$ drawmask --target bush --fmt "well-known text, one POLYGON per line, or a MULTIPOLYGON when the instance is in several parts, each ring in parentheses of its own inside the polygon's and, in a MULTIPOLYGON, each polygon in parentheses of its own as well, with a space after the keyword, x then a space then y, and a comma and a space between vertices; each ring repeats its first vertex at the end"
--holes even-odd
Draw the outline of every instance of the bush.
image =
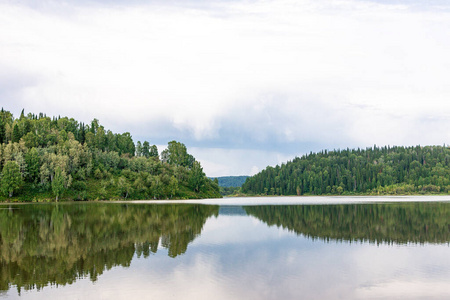
POLYGON ((86 183, 83 181, 76 181, 72 184, 72 188, 77 191, 86 191, 87 189, 86 183))

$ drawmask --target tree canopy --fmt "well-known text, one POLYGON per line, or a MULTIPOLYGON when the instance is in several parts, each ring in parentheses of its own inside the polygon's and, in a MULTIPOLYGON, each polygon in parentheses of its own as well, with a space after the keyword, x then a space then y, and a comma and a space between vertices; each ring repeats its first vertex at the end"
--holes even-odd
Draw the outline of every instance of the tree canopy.
POLYGON ((10 198, 23 201, 59 200, 120 199, 120 198, 133 199, 210 198, 220 197, 218 185, 205 177, 200 165, 193 156, 188 153, 185 144, 172 140, 159 158, 157 147, 146 141, 135 144, 130 133, 115 133, 104 128, 96 118, 89 125, 67 117, 49 117, 42 113, 38 115, 22 113, 16 120, 10 112, 3 109, 0 112, 0 170, 2 170, 2 186, 0 200, 10 198), (22 187, 19 192, 18 186, 22 187))
POLYGON ((450 189, 450 148, 445 146, 385 147, 374 147, 365 149, 323 151, 319 153, 311 153, 276 167, 268 167, 261 172, 247 179, 242 188, 243 193, 274 195, 315 195, 334 194, 402 194, 425 193, 448 193, 450 189))

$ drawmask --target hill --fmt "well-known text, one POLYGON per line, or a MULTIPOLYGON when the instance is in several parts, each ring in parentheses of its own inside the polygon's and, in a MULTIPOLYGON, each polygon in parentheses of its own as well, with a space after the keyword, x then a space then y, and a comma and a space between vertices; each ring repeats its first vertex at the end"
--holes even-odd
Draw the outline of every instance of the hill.
POLYGON ((448 193, 450 189, 450 149, 445 146, 439 146, 391 147, 387 146, 362 149, 325 151, 318 153, 311 153, 276 167, 269 167, 252 177, 248 178, 242 187, 242 192, 250 194, 281 195, 319 195, 328 194, 332 195, 347 194, 401 194, 448 193))
POLYGON ((159 154, 157 147, 146 141, 134 143, 131 134, 127 132, 119 134, 106 130, 95 118, 89 125, 67 117, 48 117, 42 113, 38 115, 21 113, 20 118, 14 118, 10 112, 2 109, 0 113, 0 168, 1 172, 0 189, 0 200, 19 201, 117 199, 163 199, 210 198, 221 197, 218 185, 206 177, 200 164, 187 150, 184 144, 174 141, 169 142, 167 149, 159 154))
POLYGON ((220 177, 214 177, 210 179, 214 179, 216 178, 218 179, 218 183, 220 187, 241 187, 249 176, 224 176, 220 177))

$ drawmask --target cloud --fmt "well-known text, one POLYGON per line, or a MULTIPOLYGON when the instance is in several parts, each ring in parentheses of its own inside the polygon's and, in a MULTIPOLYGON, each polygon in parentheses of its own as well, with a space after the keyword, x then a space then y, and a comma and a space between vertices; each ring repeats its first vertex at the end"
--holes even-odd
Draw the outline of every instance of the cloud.
POLYGON ((214 177, 233 175, 253 175, 260 171, 269 165, 274 165, 282 163, 292 159, 296 154, 295 152, 289 154, 285 154, 275 151, 243 149, 227 149, 219 148, 197 147, 188 148, 188 152, 190 153, 199 160, 207 176, 214 177))
POLYGON ((118 0, 112 2, 86 1, 42 2, 26 1, 21 4, 11 1, 0 1, 0 92, 2 106, 17 113, 23 108, 30 112, 72 116, 87 122, 97 117, 106 127, 118 132, 129 131, 135 137, 161 144, 174 139, 181 141, 192 147, 217 148, 253 151, 258 150, 277 152, 282 155, 327 149, 390 144, 443 144, 449 141, 450 88, 448 81, 450 70, 448 30, 450 24, 448 5, 440 0, 425 8, 417 1, 314 1, 306 0, 260 1, 164 2, 158 1, 130 3, 118 0))

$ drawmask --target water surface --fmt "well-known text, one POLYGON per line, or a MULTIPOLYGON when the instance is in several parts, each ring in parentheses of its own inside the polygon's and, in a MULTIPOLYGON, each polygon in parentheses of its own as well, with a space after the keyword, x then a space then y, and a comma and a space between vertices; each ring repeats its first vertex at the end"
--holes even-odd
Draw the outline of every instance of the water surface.
POLYGON ((400 198, 401 202, 384 201, 375 201, 374 197, 354 199, 334 197, 329 203, 305 204, 305 199, 296 198, 301 205, 294 204, 295 197, 283 198, 270 198, 272 202, 257 206, 252 199, 233 200, 220 200, 221 205, 195 204, 166 204, 94 203, 14 205, 0 206, 0 298, 15 299, 132 299, 136 298, 153 299, 282 299, 450 299, 450 205, 445 198, 422 197, 422 201, 400 198), (279 201, 289 201, 289 205, 269 205, 284 203, 279 201))

